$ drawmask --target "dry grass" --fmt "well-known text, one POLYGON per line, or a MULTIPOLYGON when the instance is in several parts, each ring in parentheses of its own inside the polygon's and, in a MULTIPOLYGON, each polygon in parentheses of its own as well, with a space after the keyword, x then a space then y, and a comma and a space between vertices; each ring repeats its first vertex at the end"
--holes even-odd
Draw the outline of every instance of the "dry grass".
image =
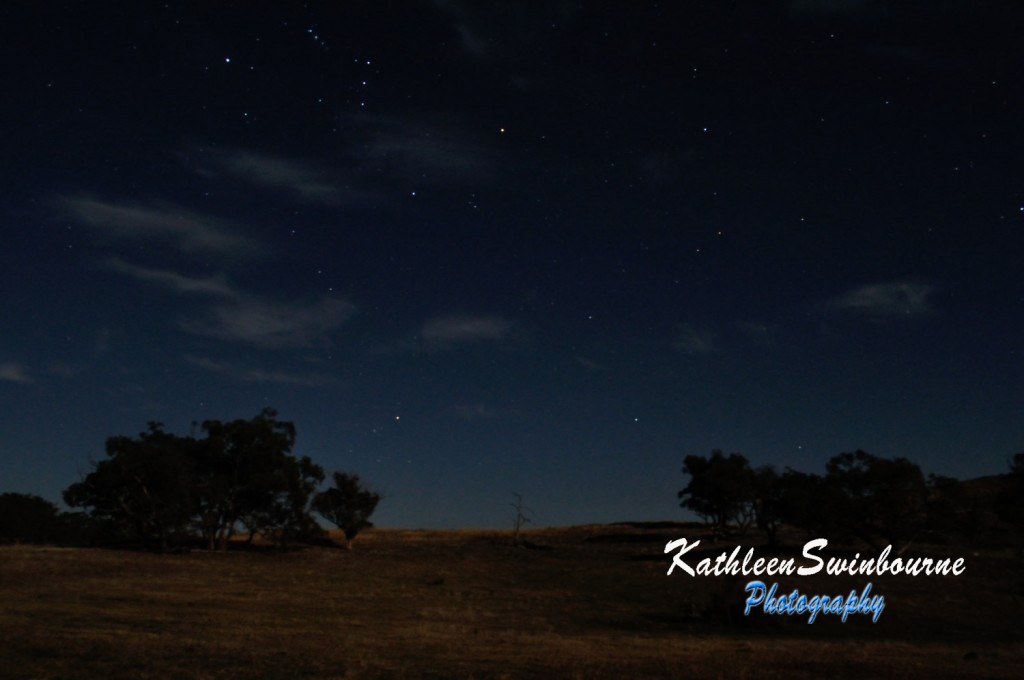
MULTIPOLYGON (((666 574, 665 540, 697 531, 614 526, 529 531, 526 539, 549 550, 512 548, 509 533, 473 531, 372 531, 359 539, 353 552, 321 547, 286 553, 242 551, 164 555, 99 550, 22 547, 0 547, 0 675, 6 678, 665 678, 969 677, 1016 678, 1024 664, 1024 627, 1016 613, 1023 601, 1019 559, 994 553, 969 558, 965 576, 941 579, 896 577, 875 579, 874 590, 886 596, 887 606, 879 622, 819 620, 809 627, 805 617, 733 616, 731 606, 742 599, 742 583, 666 574)), ((790 584, 806 592, 836 592, 863 585, 862 580, 804 578, 790 584)))

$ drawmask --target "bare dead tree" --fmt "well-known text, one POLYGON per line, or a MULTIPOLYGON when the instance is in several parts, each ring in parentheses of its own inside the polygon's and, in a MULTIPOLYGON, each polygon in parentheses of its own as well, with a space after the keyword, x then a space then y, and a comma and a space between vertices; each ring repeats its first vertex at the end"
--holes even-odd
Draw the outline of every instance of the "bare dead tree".
POLYGON ((515 503, 509 504, 516 512, 514 519, 513 545, 517 547, 520 543, 519 535, 523 526, 528 523, 532 523, 532 518, 533 510, 523 505, 523 499, 520 493, 512 492, 516 499, 515 503))

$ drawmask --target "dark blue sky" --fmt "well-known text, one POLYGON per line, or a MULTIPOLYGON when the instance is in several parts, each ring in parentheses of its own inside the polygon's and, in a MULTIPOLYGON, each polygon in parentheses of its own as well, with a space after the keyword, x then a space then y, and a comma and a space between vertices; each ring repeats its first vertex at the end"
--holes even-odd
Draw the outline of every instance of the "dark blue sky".
POLYGON ((3 96, 0 102, 0 296, 0 488, 54 499, 102 454, 106 436, 139 433, 153 419, 182 434, 194 420, 252 417, 267 405, 298 426, 298 449, 327 468, 356 471, 385 493, 376 521, 388 527, 508 526, 513 491, 521 493, 541 525, 680 517, 681 458, 718 448, 744 453, 751 461, 820 472, 829 456, 859 448, 883 457, 906 456, 929 472, 968 477, 1005 471, 1007 457, 1024 448, 1024 168, 1022 9, 1014 2, 741 1, 715 3, 435 2, 414 3, 134 3, 114 9, 80 1, 0 9, 3 96))

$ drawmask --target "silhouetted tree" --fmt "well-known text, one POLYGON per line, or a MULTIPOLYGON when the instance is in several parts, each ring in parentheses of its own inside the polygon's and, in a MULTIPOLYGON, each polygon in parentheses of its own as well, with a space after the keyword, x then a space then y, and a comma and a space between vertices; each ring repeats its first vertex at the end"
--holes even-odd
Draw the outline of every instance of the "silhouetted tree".
POLYGON ((307 527, 312 523, 307 506, 312 493, 323 478, 323 470, 307 458, 297 459, 291 455, 296 435, 294 423, 278 420, 276 411, 268 408, 250 420, 239 419, 225 423, 217 420, 204 421, 200 427, 206 436, 200 443, 195 464, 198 526, 209 549, 224 549, 240 526, 245 526, 250 534, 275 532, 279 535, 295 535, 299 527, 307 527))
POLYGON ((315 511, 343 531, 346 541, 346 548, 351 549, 352 542, 360 532, 373 526, 369 519, 375 510, 381 498, 380 494, 365 488, 358 475, 337 471, 332 476, 334 486, 319 493, 314 497, 312 506, 315 511))
POLYGON ((926 525, 926 513, 928 492, 924 477, 919 467, 905 458, 883 459, 857 449, 854 453, 843 453, 833 457, 826 465, 827 474, 825 479, 828 502, 844 519, 847 526, 860 538, 870 544, 877 546, 880 540, 895 545, 909 540, 926 525))
POLYGON ((746 458, 737 452, 726 456, 716 448, 709 458, 693 455, 687 456, 684 460, 683 473, 689 476, 690 480, 686 487, 678 493, 681 506, 694 512, 717 530, 722 530, 732 521, 738 522, 742 531, 754 520, 754 474, 746 458))
POLYGON ((57 543, 61 545, 72 546, 89 546, 109 542, 103 540, 102 529, 96 522, 89 513, 78 511, 80 512, 60 512, 60 534, 57 543))
POLYGON ((317 487, 324 479, 324 470, 306 457, 301 458, 287 457, 279 461, 275 467, 265 471, 265 476, 254 485, 256 492, 250 495, 252 501, 240 521, 250 533, 249 541, 256 532, 273 537, 282 547, 294 540, 311 539, 322 535, 322 530, 311 515, 311 502, 317 487))
POLYGON ((2 493, 0 497, 0 543, 53 543, 62 539, 64 532, 60 512, 54 504, 36 495, 16 493, 2 493))
POLYGON ((780 482, 780 476, 772 466, 766 465, 752 471, 752 495, 751 506, 757 527, 764 532, 770 545, 775 545, 777 538, 777 533, 782 521, 781 505, 783 488, 780 482))
POLYGON ((842 511, 834 501, 835 492, 828 481, 820 475, 788 469, 779 476, 774 485, 774 508, 781 522, 804 529, 808 536, 828 536, 838 540, 851 537, 848 530, 844 525, 845 519, 842 511))
POLYGON ((147 431, 134 438, 115 436, 106 441, 106 459, 95 463, 91 472, 64 491, 63 496, 68 506, 89 508, 89 516, 101 526, 107 536, 135 542, 140 540, 147 548, 163 550, 177 544, 188 534, 188 527, 196 508, 192 482, 192 451, 196 441, 190 437, 181 437, 165 432, 160 423, 150 422, 147 431))
POLYGON ((107 458, 95 464, 91 472, 64 492, 65 501, 71 506, 86 508, 100 538, 141 542, 147 547, 163 550, 193 539, 197 529, 209 549, 225 549, 233 534, 243 525, 250 533, 269 533, 282 542, 315 533, 318 526, 310 514, 309 500, 324 476, 323 470, 307 457, 297 458, 290 454, 296 437, 294 424, 279 420, 274 410, 265 409, 253 419, 224 422, 211 419, 202 423, 203 438, 177 436, 166 432, 155 422, 136 438, 117 436, 106 440, 107 458))

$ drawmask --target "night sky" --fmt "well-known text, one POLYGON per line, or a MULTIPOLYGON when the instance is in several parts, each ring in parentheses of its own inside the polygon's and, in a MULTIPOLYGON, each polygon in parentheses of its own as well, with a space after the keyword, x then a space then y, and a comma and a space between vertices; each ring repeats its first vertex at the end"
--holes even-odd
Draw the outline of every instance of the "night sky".
POLYGON ((395 527, 511 526, 513 492, 521 493, 537 525, 688 518, 676 503, 684 455, 739 451, 753 462, 821 473, 828 457, 859 448, 882 457, 905 456, 932 472, 964 478, 999 473, 1024 443, 1024 8, 1014 0, 639 2, 434 2, 184 3, 7 2, 0 11, 0 302, 0 491, 35 493, 53 501, 102 455, 107 436, 137 434, 152 420, 184 435, 194 420, 248 418, 270 405, 299 429, 296 450, 328 468, 357 472, 385 495, 374 520, 395 527))

